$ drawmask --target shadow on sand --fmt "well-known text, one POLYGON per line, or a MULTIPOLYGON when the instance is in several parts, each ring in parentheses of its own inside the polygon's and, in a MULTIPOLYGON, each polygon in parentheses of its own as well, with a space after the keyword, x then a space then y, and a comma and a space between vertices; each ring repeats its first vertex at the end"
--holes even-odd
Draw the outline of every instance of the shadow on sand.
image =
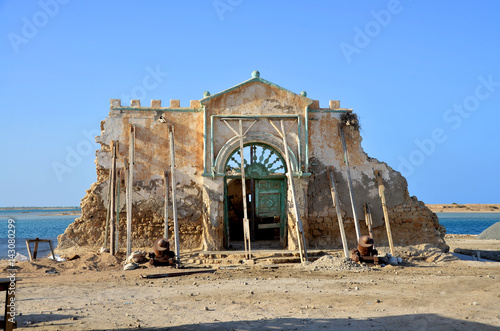
POLYGON ((150 328, 144 327, 140 330, 169 330, 173 331, 204 330, 280 330, 499 330, 498 327, 476 322, 459 320, 445 317, 433 314, 413 314, 411 315, 403 315, 363 319, 316 319, 286 318, 258 320, 204 323, 160 328, 150 328))
POLYGON ((16 316, 17 328, 36 327, 36 328, 43 327, 43 325, 38 325, 41 323, 47 323, 56 322, 58 326, 67 326, 71 325, 75 323, 76 319, 78 319, 78 315, 68 314, 30 314, 24 315, 16 316))

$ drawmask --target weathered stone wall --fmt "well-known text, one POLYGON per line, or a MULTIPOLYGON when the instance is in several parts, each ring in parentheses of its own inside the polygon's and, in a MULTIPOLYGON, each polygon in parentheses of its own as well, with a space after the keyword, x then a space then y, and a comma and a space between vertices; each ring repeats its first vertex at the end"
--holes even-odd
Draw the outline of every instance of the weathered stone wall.
MULTIPOLYGON (((164 193, 163 172, 170 168, 170 151, 167 124, 174 124, 176 177, 177 207, 181 248, 201 248, 203 205, 201 182, 203 151, 203 122, 199 102, 192 103, 193 108, 184 108, 160 107, 158 101, 153 101, 154 107, 127 107, 122 107, 119 100, 112 100, 109 117, 101 123, 101 135, 95 138, 101 145, 101 149, 96 152, 97 182, 93 184, 82 201, 82 216, 69 226, 65 233, 59 237, 59 247, 64 248, 75 245, 101 247, 104 243, 105 229, 108 201, 109 177, 112 157, 110 148, 111 140, 118 141, 117 169, 124 169, 124 159, 129 157, 129 128, 132 123, 135 128, 135 151, 133 199, 132 245, 136 247, 151 246, 152 240, 163 236, 164 228, 164 193)), ((121 180, 119 237, 121 248, 126 246, 125 181, 121 180)), ((169 224, 170 238, 173 237, 173 224, 169 224)), ((168 214, 172 215, 171 206, 168 214)))
MULTIPOLYGON (((361 137, 358 130, 348 126, 344 130, 356 208, 356 212, 359 222, 361 235, 368 235, 364 212, 363 203, 370 204, 373 221, 373 234, 378 245, 388 245, 388 241, 382 207, 374 170, 381 172, 385 188, 386 201, 394 244, 432 243, 444 250, 449 249, 444 241, 445 229, 439 223, 436 215, 415 197, 410 198, 405 178, 386 164, 368 156, 361 147, 361 137)), ((333 166, 344 224, 349 247, 356 247, 355 229, 347 179, 347 171, 338 126, 341 114, 327 109, 318 109, 318 112, 312 112, 310 120, 310 136, 311 148, 310 170, 311 174, 307 197, 308 201, 307 236, 308 246, 325 248, 333 246, 342 247, 338 221, 332 199, 326 167, 333 166)))
MULTIPOLYGON (((279 127, 279 119, 284 119, 291 156, 297 202, 309 247, 328 248, 342 248, 338 223, 327 176, 327 167, 333 167, 347 236, 350 248, 355 247, 356 239, 342 146, 338 128, 340 116, 350 110, 339 108, 338 102, 331 102, 331 108, 320 108, 319 102, 283 89, 271 83, 255 78, 219 94, 192 102, 190 108, 180 108, 178 100, 171 100, 171 107, 163 107, 155 99, 150 107, 141 107, 137 100, 132 100, 132 107, 123 107, 119 100, 112 100, 109 117, 101 123, 101 135, 95 139, 102 147, 96 154, 97 181, 91 187, 82 201, 82 215, 59 238, 61 248, 77 245, 99 247, 103 246, 111 162, 110 140, 118 141, 117 169, 122 169, 129 150, 129 127, 132 123, 136 129, 136 156, 134 168, 132 237, 134 247, 150 246, 153 240, 163 236, 164 218, 163 171, 170 169, 168 125, 173 124, 175 131, 176 187, 181 249, 221 250, 224 244, 224 166, 229 154, 240 146, 235 133, 223 122, 224 118, 238 132, 238 121, 231 120, 231 116, 245 116, 254 118, 244 122, 244 132, 254 120, 258 120, 245 138, 245 143, 258 142, 268 144, 284 156, 284 146, 274 127, 268 121, 269 116, 277 116, 273 119, 279 127)), ((345 131, 353 188, 361 234, 368 234, 364 219, 363 203, 370 203, 374 225, 373 233, 377 245, 387 245, 387 238, 381 203, 374 172, 379 170, 383 179, 394 244, 431 243, 445 250, 444 230, 433 213, 414 197, 410 198, 405 179, 386 164, 369 157, 362 149, 359 131, 347 125, 345 131)), ((297 242, 290 189, 288 185, 287 199, 288 249, 296 249, 297 242)), ((125 184, 122 179, 120 197, 120 246, 125 247, 126 226, 125 203, 125 184)))

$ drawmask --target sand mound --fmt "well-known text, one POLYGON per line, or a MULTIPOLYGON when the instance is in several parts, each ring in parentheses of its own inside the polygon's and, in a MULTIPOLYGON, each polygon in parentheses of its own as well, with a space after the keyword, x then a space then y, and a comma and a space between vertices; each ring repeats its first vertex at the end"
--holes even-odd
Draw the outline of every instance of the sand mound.
MULTIPOLYGON (((40 259, 32 262, 28 261, 18 262, 16 263, 15 267, 19 272, 36 273, 52 273, 57 272, 59 266, 59 262, 49 259, 40 259)), ((7 271, 8 266, 3 271, 7 271)))
POLYGON ((121 269, 121 260, 115 256, 107 253, 98 254, 92 253, 88 253, 79 259, 75 260, 75 264, 74 269, 93 270, 97 271, 101 271, 111 269, 121 269))
MULTIPOLYGON (((47 258, 30 261, 16 262, 15 269, 21 273, 35 273, 42 274, 40 273, 57 274, 70 272, 81 272, 86 270, 91 271, 95 271, 118 270, 122 268, 121 263, 124 257, 120 256, 113 256, 108 253, 98 254, 100 253, 87 253, 81 257, 71 261, 56 261, 47 258)), ((9 266, 5 266, 2 270, 6 272, 9 266)))
POLYGON ((480 239, 493 239, 500 240, 500 222, 496 222, 498 223, 495 223, 489 227, 480 234, 479 234, 477 238, 480 239))

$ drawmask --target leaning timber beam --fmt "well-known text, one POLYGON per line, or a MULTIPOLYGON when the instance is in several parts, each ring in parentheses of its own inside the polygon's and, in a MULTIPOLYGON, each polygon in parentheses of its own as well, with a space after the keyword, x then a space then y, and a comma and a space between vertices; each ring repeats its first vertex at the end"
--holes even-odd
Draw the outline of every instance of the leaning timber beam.
POLYGON ((179 229, 177 216, 176 193, 175 165, 175 155, 174 132, 174 128, 171 124, 169 127, 170 155, 171 160, 170 169, 171 184, 172 196, 172 206, 173 212, 174 232, 174 236, 176 259, 176 265, 178 269, 180 266, 180 250, 179 229))
POLYGON ((333 167, 329 167, 327 170, 327 176, 329 180, 331 188, 331 193, 334 206, 336 210, 337 217, 339 225, 341 236, 343 247, 345 258, 350 259, 348 248, 344 227, 342 216, 340 208, 338 195, 335 181, 333 167))
POLYGON ((291 165, 290 158, 288 150, 287 133, 284 126, 284 122, 281 118, 280 122, 281 126, 281 130, 273 123, 271 119, 268 119, 270 123, 282 138, 285 154, 285 160, 287 167, 287 171, 286 176, 288 180, 289 185, 292 197, 293 206, 292 210, 295 218, 297 239, 298 243, 301 262, 308 261, 307 251, 306 249, 304 232, 302 222, 300 216, 296 199, 295 190, 291 165))
POLYGON ((111 187, 111 200, 110 204, 111 208, 110 221, 110 254, 113 255, 115 254, 115 212, 116 208, 115 204, 116 190, 116 164, 117 144, 119 143, 112 140, 111 142, 112 156, 112 162, 110 182, 112 186, 111 187))
POLYGON ((381 199, 384 216, 387 233, 390 249, 392 255, 395 256, 395 253, 393 244, 393 240, 391 230, 388 213, 386 202, 385 193, 385 186, 384 186, 380 172, 376 169, 375 174, 378 185, 379 195, 381 199))
POLYGON ((353 215, 356 234, 357 241, 359 240, 360 236, 359 222, 356 211, 356 205, 353 190, 352 182, 350 172, 348 152, 346 143, 344 135, 343 126, 339 123, 339 128, 342 145, 344 154, 344 160, 346 167, 346 171, 347 175, 349 192, 352 208, 353 215))

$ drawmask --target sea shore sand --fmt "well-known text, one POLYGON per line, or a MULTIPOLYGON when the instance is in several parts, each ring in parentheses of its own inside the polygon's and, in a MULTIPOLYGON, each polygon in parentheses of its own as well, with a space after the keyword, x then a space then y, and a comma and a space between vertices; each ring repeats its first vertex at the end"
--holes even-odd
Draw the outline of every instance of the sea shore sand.
MULTIPOLYGON (((267 265, 263 263, 233 265, 228 269, 215 267, 215 273, 155 279, 144 279, 139 275, 179 271, 170 267, 150 267, 147 263, 142 270, 122 271, 121 259, 106 253, 100 254, 80 251, 81 258, 71 261, 57 262, 47 259, 17 263, 18 284, 16 302, 18 330, 124 330, 140 328, 146 330, 259 330, 263 329, 292 330, 333 330, 356 329, 391 330, 413 329, 432 330, 498 330, 500 326, 500 263, 460 260, 429 245, 397 247, 397 255, 403 258, 402 264, 397 266, 355 266, 344 263, 340 251, 329 251, 329 255, 307 265, 293 264, 267 265)), ((455 235, 446 238, 452 250, 458 248, 500 251, 500 240, 479 240, 474 236, 455 235)), ((7 260, 0 261, 3 278, 7 275, 7 260)), ((387 251, 387 247, 378 247, 382 251, 387 251)))
POLYGON ((461 213, 500 213, 500 204, 459 204, 453 203, 455 204, 426 204, 426 206, 434 212, 461 213))

